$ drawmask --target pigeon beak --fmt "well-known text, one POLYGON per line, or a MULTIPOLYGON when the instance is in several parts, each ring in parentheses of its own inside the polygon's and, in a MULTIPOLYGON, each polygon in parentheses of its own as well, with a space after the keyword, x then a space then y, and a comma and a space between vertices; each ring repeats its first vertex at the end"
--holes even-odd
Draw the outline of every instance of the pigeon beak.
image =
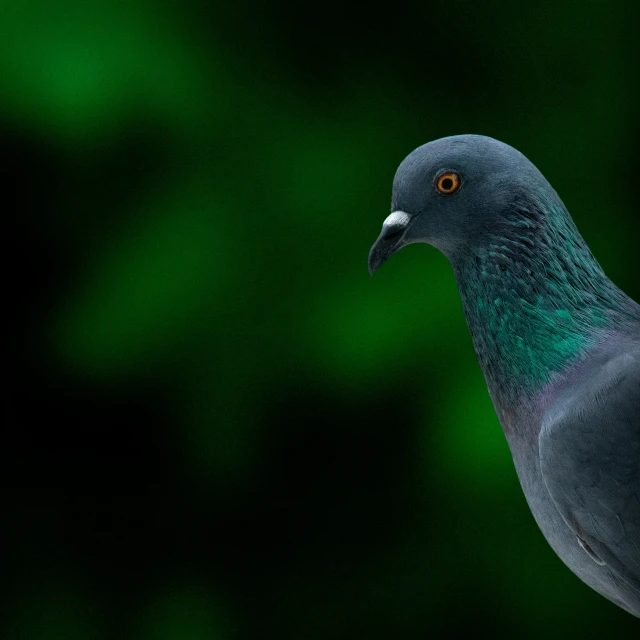
POLYGON ((374 272, 378 268, 403 246, 403 239, 412 219, 410 215, 402 211, 395 211, 388 216, 384 222, 380 235, 372 247, 369 254, 368 263, 369 272, 372 276, 374 272))

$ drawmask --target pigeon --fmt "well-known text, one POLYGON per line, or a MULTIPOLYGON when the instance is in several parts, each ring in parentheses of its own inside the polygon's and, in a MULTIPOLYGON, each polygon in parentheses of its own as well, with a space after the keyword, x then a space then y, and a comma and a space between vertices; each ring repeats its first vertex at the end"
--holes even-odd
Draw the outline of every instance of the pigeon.
POLYGON ((401 162, 393 182, 391 212, 368 256, 370 274, 404 246, 422 241, 441 251, 453 267, 466 320, 492 402, 506 438, 524 495, 538 526, 556 554, 587 585, 629 613, 640 618, 640 306, 610 281, 592 254, 560 198, 541 172, 519 151, 500 141, 480 135, 458 135, 435 140, 417 148, 401 162))

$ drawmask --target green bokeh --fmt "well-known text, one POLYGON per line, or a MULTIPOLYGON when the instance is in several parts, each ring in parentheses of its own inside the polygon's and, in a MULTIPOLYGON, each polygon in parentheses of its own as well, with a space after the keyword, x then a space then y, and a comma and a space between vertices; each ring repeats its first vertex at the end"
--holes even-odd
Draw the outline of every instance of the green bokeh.
MULTIPOLYGON (((572 637, 590 633, 627 638, 635 621, 580 583, 549 549, 529 512, 476 361, 450 265, 433 248, 411 245, 370 278, 366 266, 368 250, 389 210, 391 181, 399 161, 418 144, 455 133, 481 133, 509 142, 534 161, 560 193, 597 258, 615 283, 639 300, 635 178, 636 90, 631 3, 411 4, 406 11, 320 7, 242 5, 112 3, 58 1, 50 4, 4 3, 0 9, 0 123, 36 169, 22 175, 26 205, 17 212, 35 279, 17 283, 29 317, 21 326, 26 385, 57 398, 59 382, 79 408, 73 424, 90 441, 97 412, 116 406, 114 422, 127 421, 121 398, 137 398, 158 421, 126 426, 155 457, 152 498, 139 487, 101 488, 112 498, 76 510, 64 498, 54 503, 66 532, 85 531, 87 514, 108 524, 125 518, 117 493, 139 497, 141 520, 129 532, 152 530, 153 565, 105 584, 100 550, 57 554, 41 512, 15 518, 16 578, 12 632, 19 638, 137 637, 155 640, 252 637, 303 638, 443 637, 472 629, 498 637, 572 637), (166 499, 166 524, 145 519, 166 499), (174 579, 174 564, 189 563, 189 578, 174 579), (215 533, 227 546, 206 542, 215 533), (340 461, 343 448, 354 458, 340 461)), ((65 497, 94 493, 82 477, 63 482, 64 467, 76 463, 74 446, 41 445, 54 473, 40 471, 30 457, 35 436, 23 453, 36 485, 65 485, 65 497)), ((11 493, 16 513, 50 502, 16 484, 11 493)), ((131 546, 126 534, 103 551, 115 560, 131 546)), ((88 469, 113 455, 88 453, 88 469)))
POLYGON ((213 591, 198 584, 196 579, 189 581, 172 581, 152 595, 148 604, 142 608, 137 630, 138 637, 150 640, 230 640, 236 636, 230 628, 227 614, 221 607, 218 601, 218 595, 213 591))
POLYGON ((7 622, 8 638, 36 640, 83 640, 87 638, 107 639, 107 622, 104 618, 98 597, 89 584, 83 583, 63 569, 53 575, 40 575, 38 580, 20 589, 19 601, 9 609, 7 622))

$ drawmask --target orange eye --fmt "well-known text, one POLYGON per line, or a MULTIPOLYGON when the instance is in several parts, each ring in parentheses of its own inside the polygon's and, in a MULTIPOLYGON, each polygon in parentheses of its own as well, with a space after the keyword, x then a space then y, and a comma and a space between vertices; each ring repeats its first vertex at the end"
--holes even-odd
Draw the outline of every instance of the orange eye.
POLYGON ((460 184, 460 178, 458 174, 454 172, 447 172, 438 177, 436 184, 436 187, 439 192, 446 195, 451 194, 459 188, 460 184))

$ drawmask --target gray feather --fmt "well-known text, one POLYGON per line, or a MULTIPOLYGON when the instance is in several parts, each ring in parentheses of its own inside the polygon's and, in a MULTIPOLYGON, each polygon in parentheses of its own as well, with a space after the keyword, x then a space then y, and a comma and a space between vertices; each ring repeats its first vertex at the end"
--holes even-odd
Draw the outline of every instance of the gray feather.
POLYGON ((560 198, 542 174, 524 155, 505 144, 484 136, 466 135, 440 139, 417 148, 401 163, 394 179, 391 213, 368 257, 371 274, 404 246, 417 242, 429 243, 444 253, 453 267, 472 339, 493 403, 508 442, 522 489, 539 528, 558 556, 585 583, 628 612, 640 617, 640 306, 613 283, 595 259, 560 198), (438 185, 445 176, 455 188, 443 191, 438 185))

